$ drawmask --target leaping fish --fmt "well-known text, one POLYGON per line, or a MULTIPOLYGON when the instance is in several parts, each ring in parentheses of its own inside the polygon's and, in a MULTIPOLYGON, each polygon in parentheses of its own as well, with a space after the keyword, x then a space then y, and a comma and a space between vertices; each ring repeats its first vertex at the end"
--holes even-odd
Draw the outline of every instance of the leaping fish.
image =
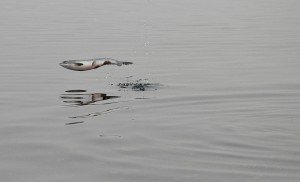
POLYGON ((78 60, 69 60, 61 62, 59 65, 67 69, 73 70, 76 71, 85 71, 95 69, 105 65, 116 65, 118 66, 134 64, 131 62, 127 62, 119 61, 114 59, 108 58, 94 58, 96 59, 78 60))

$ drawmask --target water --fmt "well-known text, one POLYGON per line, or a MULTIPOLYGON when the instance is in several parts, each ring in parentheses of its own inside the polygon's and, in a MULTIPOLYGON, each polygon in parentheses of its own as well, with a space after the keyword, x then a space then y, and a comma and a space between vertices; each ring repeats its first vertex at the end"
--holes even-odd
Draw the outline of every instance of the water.
POLYGON ((0 104, 1 121, 0 130, 0 181, 52 181, 173 181, 273 181, 300 181, 300 176, 300 71, 300 24, 300 2, 296 0, 250 0, 230 0, 192 1, 167 0, 159 1, 148 0, 114 1, 78 0, 34 1, 1 0, 0 5, 0 52, 1 64, 0 81, 1 85, 0 104), (134 65, 118 67, 110 66, 87 72, 76 72, 64 69, 58 65, 62 60, 95 58, 110 57, 123 61, 133 61, 134 65), (119 83, 131 83, 141 79, 144 84, 154 84, 155 89, 143 90, 118 87, 119 83))

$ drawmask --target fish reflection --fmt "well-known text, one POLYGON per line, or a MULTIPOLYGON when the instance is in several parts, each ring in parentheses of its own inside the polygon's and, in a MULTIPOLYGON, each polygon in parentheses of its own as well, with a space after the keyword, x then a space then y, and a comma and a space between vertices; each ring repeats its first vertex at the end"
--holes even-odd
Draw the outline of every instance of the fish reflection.
POLYGON ((71 104, 69 105, 81 106, 93 104, 93 103, 110 99, 119 98, 119 96, 108 96, 107 94, 101 93, 84 93, 88 91, 84 90, 67 90, 65 94, 61 94, 60 98, 64 100, 62 101, 65 103, 71 104))

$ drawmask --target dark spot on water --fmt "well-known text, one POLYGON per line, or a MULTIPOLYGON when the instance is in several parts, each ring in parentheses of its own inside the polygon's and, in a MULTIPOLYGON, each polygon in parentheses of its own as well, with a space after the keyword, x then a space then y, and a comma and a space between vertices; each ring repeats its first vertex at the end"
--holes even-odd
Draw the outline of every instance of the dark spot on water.
POLYGON ((132 90, 139 91, 145 91, 145 86, 147 85, 140 83, 136 84, 135 83, 132 87, 132 90))
POLYGON ((67 125, 71 125, 84 123, 84 121, 79 121, 77 122, 71 122, 64 124, 67 125))
POLYGON ((81 92, 86 92, 86 90, 66 90, 65 92, 71 93, 74 92, 78 93, 81 92))

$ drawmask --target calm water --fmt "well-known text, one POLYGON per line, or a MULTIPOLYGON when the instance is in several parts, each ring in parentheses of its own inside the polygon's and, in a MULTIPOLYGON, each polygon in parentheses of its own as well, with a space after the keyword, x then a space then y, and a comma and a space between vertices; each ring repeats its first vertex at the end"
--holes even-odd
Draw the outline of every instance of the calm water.
POLYGON ((248 181, 300 181, 300 0, 183 0, 132 0, 128 1, 114 0, 56 0, 52 1, 40 0, 0 0, 0 54, 1 64, 0 81, 1 85, 0 98, 0 180, 8 182, 98 181, 115 182, 168 181, 172 182, 195 181, 233 182, 248 181), (111 57, 119 60, 132 61, 135 65, 119 67, 109 66, 87 72, 76 72, 64 69, 57 64, 64 60, 96 57, 111 57), (140 79, 145 84, 153 84, 153 88, 140 91, 119 87, 118 83, 130 83, 140 79))

